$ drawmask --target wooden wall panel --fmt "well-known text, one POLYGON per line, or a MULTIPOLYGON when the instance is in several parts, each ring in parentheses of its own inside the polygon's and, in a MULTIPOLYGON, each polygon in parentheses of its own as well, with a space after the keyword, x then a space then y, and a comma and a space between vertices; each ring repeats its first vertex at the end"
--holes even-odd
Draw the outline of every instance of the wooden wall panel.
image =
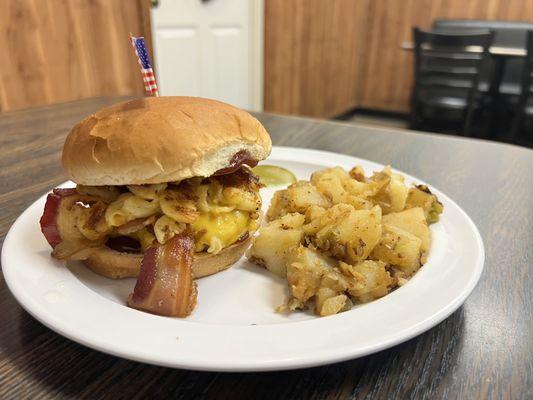
POLYGON ((357 105, 359 93, 357 83, 361 67, 361 56, 365 41, 367 0, 265 0, 265 28, 264 105, 265 111, 309 116, 326 117, 337 115, 357 105))
POLYGON ((11 110, 90 97, 109 95, 143 94, 143 86, 137 62, 128 39, 129 32, 138 35, 150 36, 149 23, 146 19, 147 0, 2 0, 0 7, 0 52, 3 56, 2 68, 0 68, 0 110, 11 110))
POLYGON ((429 29, 434 19, 441 18, 462 18, 496 20, 533 21, 533 0, 375 0, 369 2, 368 17, 368 41, 364 55, 360 107, 386 111, 409 112, 409 99, 413 78, 412 53, 400 49, 400 44, 404 41, 412 41, 412 26, 418 26, 424 29, 429 29))
POLYGON ((323 117, 331 117, 349 109, 358 107, 395 112, 408 112, 413 73, 412 66, 412 53, 400 49, 401 42, 412 40, 412 26, 429 29, 435 18, 463 18, 497 20, 533 21, 533 0, 306 0, 265 0, 265 45, 264 102, 266 111, 323 117))

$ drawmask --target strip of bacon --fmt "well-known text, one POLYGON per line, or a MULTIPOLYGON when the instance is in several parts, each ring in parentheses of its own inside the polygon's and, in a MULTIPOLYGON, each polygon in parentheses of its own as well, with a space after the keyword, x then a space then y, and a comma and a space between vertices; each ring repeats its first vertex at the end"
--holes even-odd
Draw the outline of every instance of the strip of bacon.
POLYGON ((63 189, 55 188, 47 197, 43 215, 40 220, 41 231, 50 245, 54 248, 61 242, 61 238, 58 225, 58 215, 61 202, 63 198, 78 194, 75 188, 63 189))
POLYGON ((175 236, 165 244, 152 247, 147 250, 142 262, 139 276, 133 292, 129 297, 128 303, 130 307, 160 315, 169 316, 185 317, 189 315, 197 304, 197 286, 193 279, 192 267, 194 248, 194 241, 190 233, 182 233, 175 236))

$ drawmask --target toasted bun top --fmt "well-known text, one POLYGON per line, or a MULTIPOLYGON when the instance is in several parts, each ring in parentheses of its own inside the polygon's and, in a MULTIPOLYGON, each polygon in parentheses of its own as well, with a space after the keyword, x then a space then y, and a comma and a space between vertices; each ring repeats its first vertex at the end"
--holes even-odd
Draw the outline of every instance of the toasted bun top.
POLYGON ((137 99, 117 104, 99 111, 76 124, 67 137, 63 148, 62 163, 70 178, 78 184, 89 185, 112 185, 149 184, 176 181, 198 176, 207 177, 228 166, 235 154, 246 151, 250 159, 257 161, 265 159, 271 152, 271 139, 261 123, 245 111, 219 101, 193 97, 151 97, 137 99))

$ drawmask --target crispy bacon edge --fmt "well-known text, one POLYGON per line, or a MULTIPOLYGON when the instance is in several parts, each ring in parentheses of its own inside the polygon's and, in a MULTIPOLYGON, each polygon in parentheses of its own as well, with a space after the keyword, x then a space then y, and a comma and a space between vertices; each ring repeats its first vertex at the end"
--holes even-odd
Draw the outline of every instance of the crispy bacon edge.
POLYGON ((74 188, 63 189, 59 188, 55 188, 47 197, 43 214, 40 220, 41 231, 52 248, 55 248, 62 240, 57 222, 60 205, 63 198, 78 194, 77 190, 74 188))
POLYGON ((191 234, 185 232, 175 236, 164 245, 157 245, 149 248, 143 257, 139 276, 133 292, 128 299, 128 305, 133 308, 159 315, 185 317, 189 315, 195 307, 197 302, 197 286, 193 279, 192 269, 194 249, 194 241, 191 234))

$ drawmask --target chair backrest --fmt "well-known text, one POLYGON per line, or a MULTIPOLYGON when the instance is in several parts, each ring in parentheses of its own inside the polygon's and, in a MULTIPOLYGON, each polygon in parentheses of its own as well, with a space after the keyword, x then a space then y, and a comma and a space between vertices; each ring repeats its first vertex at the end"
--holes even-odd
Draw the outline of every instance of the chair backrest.
POLYGON ((521 95, 525 98, 525 102, 531 96, 533 96, 533 30, 527 32, 527 40, 526 44, 527 54, 525 58, 525 64, 522 76, 522 84, 521 95))
MULTIPOLYGON (((487 58, 489 48, 492 42, 493 34, 489 31, 481 31, 458 34, 425 32, 414 27, 413 31, 415 46, 414 52, 415 56, 415 83, 413 93, 413 107, 417 107, 417 103, 421 96, 444 96, 465 99, 467 106, 465 112, 463 124, 470 123, 474 97, 477 93, 480 73, 483 67, 483 63, 487 58)), ((463 126, 463 131, 467 134, 470 126, 463 126)))
MULTIPOLYGON (((529 22, 502 21, 494 20, 447 19, 435 19, 432 25, 432 30, 437 32, 448 33, 466 33, 483 29, 494 31, 493 46, 526 49, 526 34, 528 30, 533 30, 533 23, 529 22)), ((520 57, 506 59, 505 68, 500 89, 503 94, 508 94, 515 95, 519 94, 521 81, 521 72, 524 66, 524 60, 520 57)), ((485 86, 489 85, 491 65, 492 60, 489 60, 481 74, 480 81, 485 86)))
POLYGON ((502 21, 496 20, 483 20, 461 19, 435 19, 432 25, 432 30, 445 33, 454 32, 459 33, 468 32, 472 30, 489 30, 494 32, 494 38, 493 45, 496 46, 508 47, 525 48, 526 40, 526 32, 533 29, 533 23, 529 22, 502 21))
POLYGON ((533 99, 533 30, 527 32, 526 48, 527 52, 524 62, 524 67, 522 72, 521 85, 521 92, 517 106, 515 118, 511 135, 511 140, 515 142, 523 126, 523 121, 525 113, 525 109, 528 105, 528 100, 533 99))

